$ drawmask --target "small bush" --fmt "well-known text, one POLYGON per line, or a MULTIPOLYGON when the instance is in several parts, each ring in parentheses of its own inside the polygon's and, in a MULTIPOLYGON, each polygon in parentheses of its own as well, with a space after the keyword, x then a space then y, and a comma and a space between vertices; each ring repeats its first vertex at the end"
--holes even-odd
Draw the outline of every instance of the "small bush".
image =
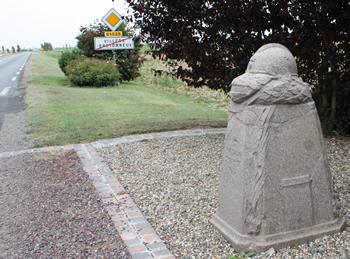
POLYGON ((58 62, 60 69, 65 73, 63 74, 67 75, 65 67, 66 67, 68 62, 80 58, 82 54, 80 50, 75 50, 71 51, 67 51, 62 53, 60 59, 59 57, 58 62))
POLYGON ((112 63, 108 63, 105 61, 95 59, 91 59, 83 58, 85 59, 80 59, 69 61, 66 67, 67 76, 74 85, 79 86, 86 86, 95 87, 110 86, 114 85, 120 81, 120 75, 118 71, 112 63))

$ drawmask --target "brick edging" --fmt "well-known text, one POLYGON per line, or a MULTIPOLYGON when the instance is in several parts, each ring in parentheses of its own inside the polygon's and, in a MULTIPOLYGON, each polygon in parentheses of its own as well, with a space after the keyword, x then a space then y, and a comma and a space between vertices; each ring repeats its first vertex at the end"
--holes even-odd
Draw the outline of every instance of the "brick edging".
POLYGON ((153 139, 157 138, 170 137, 189 136, 194 135, 213 134, 226 133, 226 128, 211 128, 209 129, 205 129, 183 130, 173 131, 154 133, 150 133, 138 135, 133 135, 121 137, 120 138, 101 140, 96 141, 89 143, 92 145, 96 148, 101 148, 109 146, 116 145, 121 143, 125 143, 137 141, 153 139))

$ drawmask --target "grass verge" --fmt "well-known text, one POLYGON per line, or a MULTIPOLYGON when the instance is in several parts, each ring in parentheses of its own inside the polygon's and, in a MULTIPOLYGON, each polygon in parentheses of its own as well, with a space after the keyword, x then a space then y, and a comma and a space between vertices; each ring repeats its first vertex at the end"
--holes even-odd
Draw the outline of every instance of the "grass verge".
POLYGON ((27 89, 27 94, 26 98, 27 106, 26 114, 28 123, 31 127, 28 137, 38 143, 37 147, 90 142, 96 140, 113 138, 126 135, 203 127, 225 127, 227 123, 227 112, 210 107, 207 103, 200 103, 191 99, 187 96, 147 86, 147 81, 140 79, 135 82, 125 83, 118 87, 98 88, 85 88, 71 87, 67 79, 58 67, 57 54, 38 52, 33 52, 32 57, 32 77, 27 89))

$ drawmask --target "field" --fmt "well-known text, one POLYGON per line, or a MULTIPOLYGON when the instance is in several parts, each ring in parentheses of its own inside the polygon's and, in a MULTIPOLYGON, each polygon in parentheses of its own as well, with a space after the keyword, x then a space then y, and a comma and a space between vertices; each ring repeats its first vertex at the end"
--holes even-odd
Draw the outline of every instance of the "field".
POLYGON ((206 89, 193 89, 188 87, 182 82, 166 76, 156 77, 150 72, 152 67, 163 66, 162 62, 147 59, 141 70, 142 76, 131 82, 122 82, 120 86, 99 88, 73 87, 59 68, 57 62, 60 52, 33 52, 31 60, 32 70, 32 77, 27 89, 26 101, 27 105, 26 109, 27 121, 31 128, 27 137, 39 143, 36 147, 90 142, 96 140, 114 138, 126 135, 194 128, 213 127, 225 127, 227 123, 227 112, 228 98, 221 92, 210 91, 206 89))

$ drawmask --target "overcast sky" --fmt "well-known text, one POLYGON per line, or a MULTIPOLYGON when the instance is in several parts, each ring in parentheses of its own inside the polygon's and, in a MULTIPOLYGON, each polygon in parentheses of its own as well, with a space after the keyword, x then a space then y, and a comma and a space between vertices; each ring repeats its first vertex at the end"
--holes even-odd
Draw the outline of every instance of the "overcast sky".
POLYGON ((127 5, 124 0, 95 0, 62 0, 58 1, 36 0, 1 0, 0 7, 0 51, 3 45, 5 49, 11 49, 12 45, 16 48, 18 44, 22 48, 40 48, 41 44, 45 42, 51 43, 55 49, 57 47, 62 47, 66 44, 76 47, 76 42, 75 37, 79 35, 79 28, 91 23, 96 19, 101 20, 104 15, 113 7, 120 15, 126 15, 127 5))

